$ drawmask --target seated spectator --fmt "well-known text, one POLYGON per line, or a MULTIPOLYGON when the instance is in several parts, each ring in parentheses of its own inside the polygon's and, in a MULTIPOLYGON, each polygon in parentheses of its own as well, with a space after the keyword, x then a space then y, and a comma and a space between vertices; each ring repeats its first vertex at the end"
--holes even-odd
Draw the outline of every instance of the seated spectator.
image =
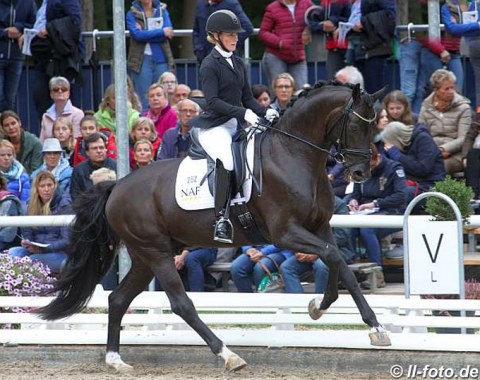
POLYGON ((91 172, 93 173, 89 176, 92 181, 92 185, 95 185, 101 182, 106 181, 116 181, 117 177, 116 178, 116 173, 114 170, 104 167, 91 172))
POLYGON ((101 132, 105 136, 106 140, 107 156, 115 160, 117 156, 117 151, 115 138, 115 134, 108 129, 100 129, 98 125, 97 121, 95 117, 91 115, 86 115, 80 123, 81 136, 76 139, 75 147, 73 157, 73 167, 77 166, 81 162, 86 161, 88 158, 85 147, 85 138, 95 133, 101 132))
POLYGON ((198 89, 194 89, 192 90, 191 90, 189 95, 188 97, 189 99, 196 98, 204 98, 205 96, 204 92, 202 90, 198 89))
POLYGON ((251 87, 253 97, 256 99, 259 104, 265 107, 268 107, 271 103, 271 98, 269 89, 266 85, 260 84, 256 84, 251 87))
MULTIPOLYGON (((69 226, 61 227, 26 227, 22 228, 22 235, 21 246, 10 248, 9 253, 11 256, 19 258, 29 256, 33 261, 37 260, 48 266, 53 273, 60 273, 68 257, 65 251, 69 242, 69 226), (37 245, 37 243, 42 244, 42 246, 37 245)), ((45 171, 37 175, 33 184, 31 197, 29 202, 28 211, 28 215, 34 216, 41 215, 68 215, 73 213, 70 195, 62 191, 52 173, 45 171)))
POLYGON ((43 114, 42 118, 40 136, 40 141, 42 142, 47 138, 53 137, 53 124, 56 119, 61 116, 68 118, 72 124, 74 137, 78 137, 80 134, 80 120, 84 117, 84 112, 80 109, 74 106, 70 100, 70 83, 66 78, 58 76, 51 78, 49 82, 50 96, 53 101, 52 106, 43 114))
MULTIPOLYGON (((353 192, 349 198, 348 205, 351 211, 356 212, 364 212, 369 211, 372 213, 403 215, 406 205, 406 180, 403 168, 400 163, 391 160, 379 154, 374 144, 371 144, 372 154, 371 161, 371 178, 363 183, 355 183, 353 192)), ((385 236, 395 232, 401 229, 381 228, 354 228, 352 232, 353 243, 356 244, 357 237, 359 236, 365 247, 367 256, 369 261, 382 266, 380 239, 385 236)), ((384 287, 385 285, 383 272, 377 272, 377 287, 384 287)), ((362 287, 369 289, 371 285, 367 282, 362 282, 362 287)))
POLYGON ((384 147, 387 157, 400 163, 404 169, 407 180, 407 204, 416 196, 421 193, 428 191, 433 187, 435 182, 443 180, 446 175, 442 155, 430 134, 424 124, 410 125, 406 125, 400 122, 390 122, 381 133, 381 137, 384 142, 384 147))
POLYGON ((189 86, 185 84, 178 84, 175 89, 173 96, 173 103, 171 103, 172 106, 176 105, 178 102, 189 97, 191 92, 191 90, 189 86))
MULTIPOLYGON (((22 204, 18 198, 7 189, 7 179, 2 175, 0 175, 0 216, 19 216, 24 215, 22 204)), ((19 232, 19 228, 14 226, 6 227, 0 227, 0 251, 2 251, 16 245, 20 244, 19 232)))
POLYGON ((161 85, 157 84, 152 84, 147 91, 149 108, 142 116, 148 117, 154 122, 158 137, 162 139, 166 130, 175 126, 177 122, 177 114, 174 109, 170 105, 168 100, 165 95, 165 91, 161 85))
POLYGON ((139 139, 141 140, 136 141, 133 147, 133 153, 134 165, 131 170, 133 170, 150 165, 154 161, 153 158, 154 156, 153 151, 154 151, 152 143, 150 141, 143 139, 139 139))
POLYGON ((474 199, 480 199, 480 125, 479 114, 477 114, 466 135, 462 148, 462 163, 465 170, 465 175, 466 185, 471 187, 474 192, 474 199))
POLYGON ((359 84, 361 88, 364 88, 364 79, 362 74, 356 67, 351 65, 348 65, 336 72, 335 77, 336 80, 341 83, 359 84))
POLYGON ((13 144, 9 141, 1 138, 0 143, 0 174, 6 178, 7 182, 7 190, 19 199, 25 210, 30 196, 30 183, 28 174, 20 162, 15 159, 15 150, 13 144))
POLYGON ((180 271, 186 269, 186 274, 188 286, 188 290, 194 292, 201 292, 205 291, 205 275, 204 271, 207 266, 211 265, 216 261, 218 249, 216 248, 198 248, 194 249, 183 249, 180 254, 174 257, 176 269, 180 271))
POLYGON ((170 104, 174 101, 173 97, 175 89, 178 84, 177 78, 173 72, 167 71, 161 75, 156 83, 160 84, 165 91, 166 96, 170 104))
POLYGON ((384 109, 386 110, 389 121, 398 121, 404 124, 409 125, 414 125, 417 121, 417 116, 412 113, 410 102, 406 96, 402 91, 398 90, 394 90, 386 95, 383 100, 384 109))
MULTIPOLYGON (((114 133, 116 132, 115 107, 115 84, 110 84, 106 89, 103 98, 102 102, 100 103, 98 111, 94 115, 101 129, 108 129, 114 133)), ((139 117, 139 113, 137 110, 133 109, 130 103, 128 103, 127 110, 127 124, 129 131, 133 124, 139 117)))
POLYGON ((278 248, 273 245, 266 245, 264 246, 248 246, 242 247, 242 254, 233 261, 231 271, 231 275, 238 292, 249 293, 253 293, 253 285, 255 290, 257 289, 266 272, 258 262, 260 261, 272 272, 276 272, 277 269, 274 263, 269 259, 264 256, 268 256, 276 262, 279 267, 286 259, 287 259, 293 256, 293 252, 285 249, 278 248))
POLYGON ((373 133, 373 141, 379 153, 383 154, 385 153, 384 148, 384 143, 381 137, 381 133, 385 128, 389 121, 387 112, 382 103, 374 103, 374 107, 376 116, 376 122, 373 133))
POLYGON ((31 183, 40 172, 46 171, 50 172, 54 175, 59 186, 64 193, 70 193, 70 183, 73 170, 68 161, 65 157, 62 157, 62 148, 58 139, 54 138, 48 138, 44 140, 42 152, 44 156, 44 163, 35 171, 30 176, 31 183))
POLYGON ((68 118, 61 116, 54 121, 53 128, 53 137, 58 139, 63 150, 63 155, 72 166, 73 160, 73 155, 75 148, 75 139, 73 133, 73 127, 72 123, 68 118))
POLYGON ((135 88, 132 79, 127 74, 127 99, 130 103, 133 109, 137 110, 140 114, 142 112, 143 108, 142 109, 142 104, 139 96, 135 90, 135 88))
POLYGON ((288 73, 281 73, 274 78, 272 85, 273 90, 275 98, 274 102, 270 106, 279 112, 285 109, 289 103, 291 99, 294 94, 295 88, 295 81, 293 77, 288 73))
POLYGON ((349 183, 345 175, 345 168, 343 163, 339 162, 332 157, 337 153, 337 149, 333 146, 330 150, 331 155, 328 155, 327 160, 327 176, 330 183, 333 189, 334 193, 337 197, 344 198, 346 190, 349 183))
POLYGON ((93 183, 90 177, 93 171, 105 167, 116 171, 116 161, 107 156, 106 139, 103 134, 97 132, 85 138, 85 147, 88 160, 80 163, 74 168, 72 175, 70 193, 74 201, 77 195, 91 187, 93 183))
POLYGON ((157 160, 160 160, 172 158, 182 158, 186 156, 191 144, 190 129, 191 131, 190 121, 200 113, 200 108, 197 103, 189 99, 184 99, 178 103, 179 120, 178 121, 177 126, 166 131, 163 137, 162 143, 158 150, 157 160))
POLYGON ((434 89, 433 91, 423 102, 419 116, 418 121, 425 124, 442 154, 444 159, 445 168, 448 174, 452 174, 463 171, 462 158, 462 148, 466 134, 470 127, 472 121, 470 105, 470 100, 459 94, 455 90, 456 77, 452 72, 442 69, 438 69, 431 76, 430 81, 434 89))
MULTIPOLYGON (((324 262, 316 255, 296 252, 295 255, 289 258, 282 263, 280 267, 284 282, 286 293, 305 293, 301 284, 301 275, 309 271, 313 270, 315 285, 315 294, 323 294, 327 288, 329 271, 324 262)), ((351 228, 333 228, 334 239, 343 256, 344 260, 349 264, 353 262, 355 256, 353 249, 351 238, 351 228)), ((349 212, 347 205, 341 198, 335 196, 334 214, 348 214, 349 212)))
POLYGON ((0 117, 0 122, 5 139, 11 142, 14 148, 15 155, 16 159, 20 162, 28 173, 31 173, 43 164, 42 149, 42 145, 38 138, 33 134, 24 130, 19 115, 12 111, 4 111, 0 117))
MULTIPOLYGON (((130 147, 129 151, 130 159, 130 166, 133 170, 136 166, 136 161, 135 156, 134 147, 138 141, 142 140, 146 140, 150 142, 152 153, 150 160, 154 159, 156 157, 158 149, 161 143, 161 139, 157 135, 155 127, 152 120, 146 117, 140 117, 133 125, 130 134, 130 147)), ((143 146, 142 149, 146 147, 143 146)))

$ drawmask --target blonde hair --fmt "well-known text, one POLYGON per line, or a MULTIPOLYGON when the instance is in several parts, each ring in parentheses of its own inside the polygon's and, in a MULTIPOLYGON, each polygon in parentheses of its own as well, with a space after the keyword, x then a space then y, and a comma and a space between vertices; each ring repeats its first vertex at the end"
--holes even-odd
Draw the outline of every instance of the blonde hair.
POLYGON ((108 104, 111 98, 115 96, 115 88, 114 84, 111 84, 105 89, 104 94, 102 100, 99 106, 99 108, 103 111, 107 108, 109 108, 108 104))
POLYGON ((12 151, 14 160, 16 157, 15 148, 14 146, 9 140, 5 139, 0 139, 0 148, 10 148, 12 151))
POLYGON ((53 198, 53 196, 48 202, 44 204, 39 195, 38 190, 39 185, 41 181, 48 179, 52 180, 54 183, 54 193, 58 186, 58 182, 55 177, 51 172, 47 171, 41 171, 35 178, 32 185, 28 207, 28 215, 50 215, 51 211, 50 204, 53 198))
POLYGON ((391 144, 403 151, 410 145, 413 131, 414 127, 413 125, 406 125, 403 123, 398 121, 394 121, 387 124, 385 128, 380 135, 382 140, 386 143, 391 144))
POLYGON ((431 76, 430 78, 430 82, 432 86, 436 89, 440 87, 443 83, 444 82, 448 80, 454 82, 452 83, 456 83, 456 77, 454 73, 448 70, 444 69, 437 69, 431 76))
POLYGON ((136 152, 136 149, 139 145, 144 144, 148 145, 152 154, 153 154, 153 145, 149 140, 143 139, 139 139, 141 140, 136 141, 133 148, 134 152, 136 152))
POLYGON ((68 117, 62 116, 60 116, 55 120, 53 124, 52 131, 53 137, 57 137, 55 135, 55 127, 62 124, 67 126, 68 127, 70 131, 70 135, 67 142, 67 146, 65 147, 62 146, 63 149, 74 150, 75 146, 75 141, 72 121, 68 117))
POLYGON ((144 125, 148 125, 149 128, 153 135, 149 138, 151 142, 155 141, 158 137, 158 135, 155 126, 153 122, 150 118, 146 117, 139 117, 133 124, 131 129, 130 136, 133 142, 136 142, 134 132, 137 128, 144 125))
POLYGON ((90 176, 91 181, 92 179, 93 185, 95 185, 101 182, 108 181, 115 181, 116 179, 116 172, 111 169, 104 167, 103 167, 92 172, 90 176))
POLYGON ((273 78, 272 85, 273 90, 276 86, 276 82, 281 79, 284 79, 290 81, 291 86, 292 84, 292 89, 295 90, 296 88, 296 84, 295 80, 292 75, 286 72, 278 74, 274 79, 273 78))

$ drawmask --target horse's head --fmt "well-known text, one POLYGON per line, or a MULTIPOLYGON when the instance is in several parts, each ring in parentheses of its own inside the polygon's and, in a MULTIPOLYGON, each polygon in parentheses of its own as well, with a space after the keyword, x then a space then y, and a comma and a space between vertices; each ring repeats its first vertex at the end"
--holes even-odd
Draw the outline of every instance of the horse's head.
POLYGON ((340 136, 338 140, 338 159, 344 163, 346 174, 353 182, 362 182, 366 180, 370 177, 370 162, 371 152, 370 145, 372 137, 372 132, 376 116, 373 106, 376 100, 381 97, 385 89, 385 87, 372 95, 361 89, 359 85, 354 85, 351 90, 351 95, 347 103, 343 109, 340 121, 340 136))

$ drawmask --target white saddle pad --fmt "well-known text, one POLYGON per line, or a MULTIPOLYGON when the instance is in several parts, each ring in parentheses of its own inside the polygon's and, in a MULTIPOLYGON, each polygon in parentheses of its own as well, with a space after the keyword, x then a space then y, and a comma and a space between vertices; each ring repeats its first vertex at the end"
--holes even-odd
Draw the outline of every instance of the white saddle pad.
MULTIPOLYGON (((202 180, 207 172, 207 159, 193 160, 187 156, 181 163, 178 170, 176 179, 175 194, 176 201, 180 208, 187 210, 196 210, 214 208, 214 199, 209 190, 207 178, 200 184, 202 180)), ((231 204, 242 202, 248 202, 251 196, 252 182, 252 176, 247 169, 246 178, 243 187, 243 198, 238 194, 232 199, 231 204)), ((248 166, 253 173, 254 151, 254 138, 249 140, 246 153, 248 166)))

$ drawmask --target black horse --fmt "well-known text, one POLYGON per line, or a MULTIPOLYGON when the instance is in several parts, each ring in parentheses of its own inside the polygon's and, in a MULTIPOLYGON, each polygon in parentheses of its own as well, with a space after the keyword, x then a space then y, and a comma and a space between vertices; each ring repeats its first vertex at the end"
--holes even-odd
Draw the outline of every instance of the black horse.
MULTIPOLYGON (((185 291, 171 255, 185 246, 226 246, 212 241, 212 229, 215 219, 213 210, 186 211, 178 207, 174 199, 175 177, 180 160, 165 160, 136 171, 117 182, 104 182, 93 187, 80 198, 75 207, 76 217, 72 230, 70 256, 65 270, 56 284, 57 297, 48 305, 37 311, 43 318, 51 320, 62 318, 78 312, 86 305, 96 286, 111 265, 121 241, 125 243, 132 261, 131 269, 109 297, 109 316, 106 364, 118 369, 131 368, 120 359, 119 350, 121 320, 133 299, 144 290, 155 275, 159 279, 170 301, 173 312, 181 316, 205 341, 214 353, 224 359, 227 370, 235 370, 245 367, 245 361, 228 349, 224 344, 200 319, 185 291)), ((319 318, 338 297, 337 285, 339 277, 354 299, 365 323, 374 329, 370 335, 373 345, 390 345, 389 338, 362 294, 356 280, 335 245, 329 222, 333 212, 333 193, 326 174, 326 159, 330 148, 335 142, 338 147, 338 158, 345 162, 346 170, 353 181, 363 181, 369 177, 370 142, 372 135, 372 122, 376 119, 372 104, 381 94, 368 95, 357 86, 343 85, 335 83, 320 84, 302 94, 285 112, 273 130, 267 131, 262 143, 263 192, 261 197, 254 191, 248 206, 264 238, 263 242, 297 251, 319 255, 329 268, 328 287, 322 300, 313 299, 309 307, 311 318, 319 318)), ((233 246, 263 243, 250 241, 237 223, 233 246)), ((260 165, 258 157, 254 172, 258 175, 260 165)))

